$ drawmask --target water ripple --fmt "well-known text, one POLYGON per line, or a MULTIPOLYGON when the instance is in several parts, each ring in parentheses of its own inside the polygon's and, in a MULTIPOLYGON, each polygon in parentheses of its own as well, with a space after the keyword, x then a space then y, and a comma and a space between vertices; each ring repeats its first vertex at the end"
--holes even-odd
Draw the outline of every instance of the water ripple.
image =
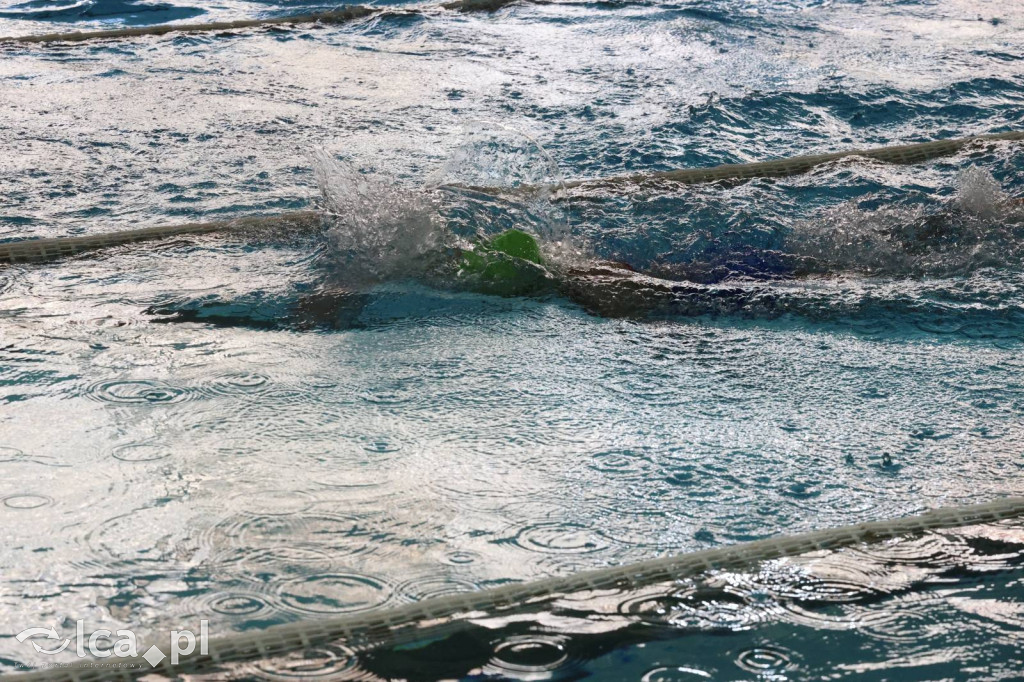
POLYGON ((111 456, 119 460, 127 462, 149 462, 167 458, 171 456, 173 450, 171 445, 154 442, 139 442, 137 443, 129 443, 117 446, 111 451, 111 456))
POLYGON ((556 554, 585 554, 607 550, 613 543, 598 530, 579 524, 564 522, 549 522, 527 525, 518 531, 512 541, 518 547, 533 552, 556 554))
POLYGON ((281 602, 288 608, 300 614, 319 616, 362 611, 378 607, 390 601, 395 590, 384 580, 362 574, 349 572, 340 572, 303 577, 284 582, 277 587, 276 593, 281 602))
MULTIPOLYGON (((929 3, 708 0, 683 7, 634 2, 516 5, 496 15, 444 13, 360 24, 9 49, 0 60, 0 238, 50 237, 314 207, 366 199, 337 217, 362 224, 358 241, 326 235, 225 235, 150 242, 0 272, 0 517, 0 612, 11 629, 95 614, 143 630, 197 612, 246 630, 282 622, 832 525, 1022 493, 1024 288, 1021 144, 977 145, 934 163, 899 166, 853 158, 798 177, 704 185, 585 189, 513 214, 514 201, 449 202, 418 188, 437 166, 509 187, 554 165, 573 179, 765 159, 1020 127, 1024 94, 1024 33, 1009 1, 929 3), (643 312, 654 286, 604 319, 557 295, 505 298, 454 291, 443 275, 382 284, 357 295, 312 296, 344 282, 346 258, 401 281, 417 272, 404 257, 440 224, 465 239, 526 220, 544 235, 568 224, 574 243, 544 246, 559 277, 565 263, 608 257, 683 283, 663 308, 643 312), (471 118, 524 129, 538 143, 460 146, 454 130, 471 118), (307 151, 321 145, 359 170, 317 194, 307 151), (144 310, 164 306, 211 315, 203 322, 157 324, 144 310), (388 180, 359 187, 369 168, 388 180)), ((1020 532, 999 526, 801 557, 638 594, 617 592, 575 601, 576 614, 540 612, 535 634, 520 620, 475 636, 477 657, 450 678, 595 676, 641 678, 955 678, 975 669, 995 679, 1020 677, 1020 532)), ((329 647, 223 673, 238 678, 361 675, 345 650, 329 647)), ((0 35, 58 30, 44 0, 27 0, 0 19, 0 35)), ((302 11, 301 3, 227 0, 203 8, 213 20, 302 11)), ((10 637, 0 639, 0 669, 41 664, 10 637)), ((96 0, 108 23, 130 22, 134 2, 96 0)), ((573 297, 599 311, 603 290, 589 283, 573 297)), ((468 639, 452 638, 437 660, 456 662, 468 639)))
POLYGON ((233 618, 254 618, 258 616, 264 616, 273 610, 273 606, 266 601, 264 597, 258 594, 243 594, 222 592, 209 600, 208 607, 214 613, 233 618))
POLYGON ((280 656, 267 658, 255 663, 245 665, 242 670, 247 679, 264 680, 271 682, 286 682, 311 679, 348 680, 366 679, 365 674, 360 671, 356 654, 342 645, 330 643, 280 656))
POLYGON ((463 566, 479 562, 482 558, 478 553, 470 551, 459 550, 450 552, 445 555, 445 562, 456 566, 463 566))
POLYGON ((420 601, 426 599, 464 592, 473 592, 480 589, 480 585, 471 581, 442 574, 432 574, 417 577, 403 582, 395 586, 395 592, 402 599, 408 601, 420 601))
POLYGON ((736 664, 744 670, 762 676, 780 676, 796 667, 795 654, 791 651, 776 645, 762 645, 757 647, 744 650, 737 657, 736 664))
POLYGON ((212 378, 205 383, 204 390, 213 395, 225 396, 244 395, 258 396, 268 390, 270 383, 270 379, 267 375, 250 372, 242 372, 238 373, 226 373, 212 378))
POLYGON ((332 571, 336 563, 335 559, 330 553, 314 547, 295 545, 283 545, 266 548, 240 548, 233 551, 214 555, 214 561, 219 565, 226 565, 231 572, 240 575, 259 575, 263 582, 273 585, 295 574, 318 575, 332 571))
POLYGON ((549 675, 554 672, 564 673, 563 668, 572 662, 566 650, 564 638, 545 635, 521 635, 501 641, 495 646, 493 655, 485 670, 490 674, 523 679, 535 679, 535 675, 544 675, 543 679, 550 679, 549 675))
POLYGON ((175 404, 200 398, 200 393, 188 388, 175 386, 160 381, 144 380, 114 380, 98 382, 87 387, 86 394, 94 400, 105 403, 132 405, 149 404, 175 404))
POLYGON ((20 510, 28 510, 35 509, 53 504, 53 498, 43 495, 28 493, 10 495, 0 499, 3 505, 11 509, 20 510))

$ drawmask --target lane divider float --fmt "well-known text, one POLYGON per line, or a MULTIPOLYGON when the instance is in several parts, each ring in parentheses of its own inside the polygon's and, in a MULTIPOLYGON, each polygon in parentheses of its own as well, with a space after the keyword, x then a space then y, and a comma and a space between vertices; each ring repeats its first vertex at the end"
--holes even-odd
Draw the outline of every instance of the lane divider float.
POLYGON ((481 617, 510 612, 527 605, 533 608, 565 595, 593 590, 631 590, 660 583, 695 577, 714 570, 749 570, 763 562, 824 550, 833 550, 928 532, 1002 521, 1024 516, 1024 497, 1009 497, 985 503, 936 509, 916 515, 857 524, 732 545, 624 565, 579 572, 569 575, 426 599, 395 607, 317 620, 300 621, 210 639, 205 653, 198 649, 180 656, 173 665, 166 644, 154 644, 165 657, 154 667, 144 656, 118 659, 119 668, 103 668, 95 660, 8 676, 11 682, 98 682, 102 680, 130 680, 158 672, 171 678, 227 662, 248 661, 282 655, 337 641, 355 649, 374 647, 394 641, 406 641, 401 631, 437 623, 442 629, 445 619, 481 617))
POLYGON ((374 15, 386 13, 395 14, 426 14, 433 10, 442 9, 461 12, 496 11, 516 0, 454 0, 434 7, 401 9, 373 7, 361 5, 344 5, 333 10, 292 16, 199 23, 164 24, 103 30, 68 32, 21 36, 0 37, 0 43, 42 44, 78 42, 107 39, 121 39, 145 36, 157 36, 172 33, 190 33, 228 31, 245 28, 308 24, 343 24, 374 15))

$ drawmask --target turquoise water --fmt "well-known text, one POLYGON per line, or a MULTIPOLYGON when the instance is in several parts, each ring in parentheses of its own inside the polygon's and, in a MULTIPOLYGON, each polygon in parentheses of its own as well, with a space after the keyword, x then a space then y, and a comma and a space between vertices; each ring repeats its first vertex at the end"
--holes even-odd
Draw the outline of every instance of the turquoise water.
MULTIPOLYGON (((152 38, 63 46, 2 47, 0 78, 0 239, 78 234, 317 206, 335 213, 319 234, 182 238, 0 272, 0 672, 54 662, 14 636, 29 627, 129 629, 154 635, 208 618, 213 636, 692 550, 1022 493, 1024 289, 1023 146, 1004 142, 919 166, 897 167, 849 159, 794 178, 733 185, 580 191, 499 205, 422 188, 436 178, 499 184, 711 165, 1024 128, 1024 23, 1012 2, 568 3, 514 6, 493 14, 385 15, 349 25, 152 38), (543 234, 554 264, 609 258, 697 288, 691 297, 619 317, 600 316, 555 290, 524 297, 483 296, 420 266, 454 234, 491 233, 517 220, 543 234)), ((783 562, 635 593, 577 595, 518 620, 481 618, 453 637, 418 648, 352 654, 343 644, 217 671, 212 678, 605 679, 1020 679, 1023 527, 1007 523, 783 562)), ((209 8, 182 3, 0 3, 0 35, 273 15, 323 6, 233 2, 209 8)))

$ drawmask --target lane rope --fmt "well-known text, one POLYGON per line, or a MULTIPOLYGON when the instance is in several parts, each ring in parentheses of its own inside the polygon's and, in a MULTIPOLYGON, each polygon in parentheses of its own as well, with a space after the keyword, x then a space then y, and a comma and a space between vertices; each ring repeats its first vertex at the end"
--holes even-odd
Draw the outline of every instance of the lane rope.
POLYGON ((266 216, 251 216, 222 221, 201 222, 167 226, 160 226, 80 236, 22 240, 0 244, 0 263, 16 263, 46 261, 105 247, 111 247, 138 242, 188 235, 198 235, 216 232, 230 231, 234 232, 280 230, 289 228, 308 229, 320 223, 319 213, 311 211, 296 211, 282 214, 266 216))
POLYGON ((727 164, 706 168, 674 170, 634 174, 601 179, 588 179, 565 182, 567 188, 586 186, 599 187, 649 183, 659 181, 667 181, 685 184, 709 183, 719 181, 740 181, 758 178, 788 177, 806 172, 820 165, 850 157, 862 157, 893 164, 915 164, 954 154, 970 144, 1000 141, 1024 141, 1024 131, 1010 131, 1001 133, 909 144, 794 157, 771 161, 742 164, 727 164))
MULTIPOLYGON (((838 152, 747 164, 729 164, 699 169, 684 169, 569 181, 563 184, 566 189, 640 187, 660 183, 694 184, 727 181, 744 181, 757 178, 781 178, 806 172, 820 165, 851 157, 862 157, 894 164, 914 164, 953 154, 972 144, 987 144, 995 142, 1024 140, 1024 130, 905 145, 838 152)), ((316 213, 309 211, 300 211, 268 216, 249 216, 225 221, 194 223, 173 226, 153 227, 82 236, 30 239, 0 243, 0 263, 22 263, 46 261, 73 255, 94 249, 175 236, 253 229, 268 229, 278 225, 292 224, 308 227, 319 223, 316 213)), ((502 194, 510 190, 497 187, 477 187, 472 189, 492 194, 502 194)))
POLYGON ((516 0, 455 0, 434 7, 420 8, 383 8, 358 5, 343 5, 334 10, 293 16, 200 23, 163 24, 147 26, 103 30, 53 33, 36 35, 0 37, 0 43, 31 44, 64 43, 104 39, 121 39, 144 36, 157 36, 172 33, 189 33, 227 31, 247 28, 307 24, 343 24, 377 14, 424 14, 440 9, 463 12, 496 11, 516 0))
MULTIPOLYGON (((337 641, 358 649, 390 642, 401 629, 457 617, 475 617, 510 611, 526 605, 534 607, 564 595, 593 590, 627 590, 692 577, 716 570, 747 570, 765 561, 797 556, 818 550, 833 550, 927 532, 1002 521, 1024 516, 1024 497, 1009 497, 985 503, 936 509, 916 515, 845 526, 744 543, 619 566, 579 572, 575 574, 432 598, 391 608, 312 621, 303 621, 271 626, 257 632, 241 632, 209 640, 207 652, 193 651, 172 664, 166 645, 155 645, 166 657, 155 667, 142 657, 116 659, 122 668, 96 668, 98 661, 88 661, 8 676, 12 682, 95 682, 113 679, 130 680, 156 672, 172 677, 224 663, 273 657, 337 641)), ((140 646, 139 651, 148 651, 148 646, 140 646)))

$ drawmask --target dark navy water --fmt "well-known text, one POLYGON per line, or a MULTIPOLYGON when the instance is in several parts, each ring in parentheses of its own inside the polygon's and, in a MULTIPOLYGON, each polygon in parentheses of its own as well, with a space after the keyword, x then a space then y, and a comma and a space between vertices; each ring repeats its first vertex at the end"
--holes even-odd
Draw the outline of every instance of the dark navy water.
MULTIPOLYGON (((927 508, 1023 494, 1024 344, 1024 145, 1009 142, 972 146, 951 157, 907 167, 849 158, 792 178, 695 186, 595 187, 501 204, 423 187, 441 180, 505 186, 774 158, 1024 129, 1024 18, 1015 2, 729 2, 516 4, 494 13, 389 12, 350 24, 249 30, 86 43, 0 47, 0 240, 71 235, 316 207, 335 213, 318 233, 188 237, 0 271, 0 673, 54 662, 14 636, 28 627, 131 629, 151 637, 208 618, 214 636, 788 533, 919 512, 927 508), (422 267, 438 249, 517 222, 541 235, 555 276, 605 258, 695 289, 687 299, 611 317, 557 288, 526 296, 488 296, 422 267)), ((737 679, 1020 680, 1024 614, 1019 523, 939 533, 840 553, 812 555, 633 593, 577 594, 518 618, 485 616, 418 645, 354 653, 342 644, 211 672, 213 679, 737 679)), ((0 2, 0 35, 263 17, 331 8, 301 3, 0 2)))

